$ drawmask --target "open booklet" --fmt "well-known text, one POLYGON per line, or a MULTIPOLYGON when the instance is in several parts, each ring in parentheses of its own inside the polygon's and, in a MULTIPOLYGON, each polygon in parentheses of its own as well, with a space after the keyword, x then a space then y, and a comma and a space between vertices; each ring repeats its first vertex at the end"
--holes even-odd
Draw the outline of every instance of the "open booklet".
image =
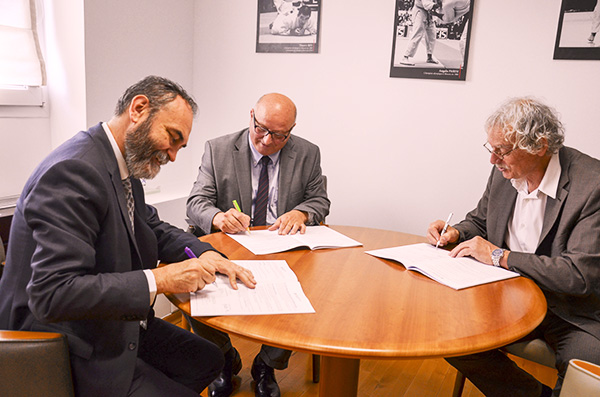
POLYGON ((446 250, 424 243, 376 250, 364 252, 368 254, 385 259, 389 259, 402 263, 407 270, 417 271, 434 280, 457 290, 519 276, 519 274, 502 268, 483 264, 470 257, 452 258, 446 250))
POLYGON ((272 231, 266 230, 254 230, 249 233, 245 232, 234 234, 227 234, 232 238, 256 255, 268 254, 282 252, 296 248, 306 247, 312 250, 327 248, 334 248, 362 246, 360 242, 354 240, 326 226, 308 226, 306 230, 305 234, 296 233, 295 235, 279 235, 277 230, 272 231))
POLYGON ((315 311, 305 294, 295 274, 284 260, 259 261, 255 260, 233 260, 237 264, 251 270, 257 283, 255 289, 250 289, 238 280, 238 290, 234 290, 230 285, 228 277, 218 274, 215 284, 206 285, 202 290, 190 293, 191 316, 255 315, 295 313, 314 313, 315 311))

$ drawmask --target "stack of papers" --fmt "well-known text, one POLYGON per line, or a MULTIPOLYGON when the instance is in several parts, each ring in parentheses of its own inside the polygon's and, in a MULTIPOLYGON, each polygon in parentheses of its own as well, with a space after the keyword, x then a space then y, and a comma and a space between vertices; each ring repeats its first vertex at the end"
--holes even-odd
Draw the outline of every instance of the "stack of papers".
POLYGON ((505 269, 484 264, 470 257, 451 258, 448 251, 429 244, 422 243, 397 247, 368 251, 366 253, 380 258, 393 260, 401 263, 409 270, 416 271, 440 283, 457 290, 519 276, 519 274, 505 269))
POLYGON ((211 284, 199 291, 190 294, 191 316, 253 315, 296 313, 314 313, 315 311, 305 294, 295 274, 284 260, 259 261, 241 260, 234 260, 235 263, 248 269, 252 272, 257 283, 255 289, 250 289, 238 280, 238 290, 234 290, 230 285, 228 277, 218 274, 215 285, 211 284))
POLYGON ((277 230, 272 231, 266 230, 254 230, 250 233, 246 232, 235 234, 227 234, 232 238, 256 255, 268 254, 282 252, 296 248, 305 247, 313 250, 318 249, 363 246, 360 242, 354 240, 326 226, 311 226, 306 228, 305 234, 298 233, 294 235, 279 235, 277 230))

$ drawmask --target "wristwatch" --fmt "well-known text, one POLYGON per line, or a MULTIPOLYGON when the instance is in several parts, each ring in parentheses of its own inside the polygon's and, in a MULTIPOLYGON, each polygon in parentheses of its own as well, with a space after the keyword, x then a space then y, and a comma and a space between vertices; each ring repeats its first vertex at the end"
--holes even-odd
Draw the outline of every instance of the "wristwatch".
POLYGON ((500 267, 500 261, 504 254, 505 250, 500 248, 496 248, 498 249, 493 250, 491 254, 491 258, 492 260, 493 266, 498 267, 500 267))

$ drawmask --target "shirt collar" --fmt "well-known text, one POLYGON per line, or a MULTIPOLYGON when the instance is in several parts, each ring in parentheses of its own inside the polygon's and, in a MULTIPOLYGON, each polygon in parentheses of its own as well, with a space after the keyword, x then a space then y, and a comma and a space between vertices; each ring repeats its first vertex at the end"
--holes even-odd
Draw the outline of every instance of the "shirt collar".
MULTIPOLYGON (((551 158, 539 186, 536 190, 554 199, 556 198, 557 194, 558 186, 561 173, 561 168, 558 153, 554 153, 551 158)), ((528 195, 527 188, 527 183, 524 178, 519 179, 511 179, 511 183, 518 192, 523 192, 526 196, 528 195)))
POLYGON ((102 126, 107 136, 112 148, 116 158, 118 164, 121 180, 125 179, 129 177, 129 172, 125 160, 111 131, 106 122, 102 122, 102 126))
MULTIPOLYGON (((250 134, 249 132, 248 134, 248 140, 252 155, 252 162, 253 166, 257 166, 258 163, 263 156, 263 155, 258 152, 254 146, 251 139, 250 134)), ((281 150, 280 150, 275 153, 271 155, 267 156, 272 160, 272 165, 276 165, 278 161, 280 156, 281 150)))

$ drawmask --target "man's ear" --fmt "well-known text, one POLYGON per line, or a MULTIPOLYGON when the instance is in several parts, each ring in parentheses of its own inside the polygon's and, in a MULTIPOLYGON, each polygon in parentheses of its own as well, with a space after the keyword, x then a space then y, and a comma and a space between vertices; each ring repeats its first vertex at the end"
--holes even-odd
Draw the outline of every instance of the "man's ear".
POLYGON ((129 113, 130 119, 133 123, 137 123, 148 113, 149 109, 149 99, 144 95, 136 95, 132 100, 129 109, 129 113))
POLYGON ((548 142, 546 138, 541 138, 540 140, 542 144, 542 146, 537 154, 537 155, 541 157, 545 156, 548 152, 548 142))

